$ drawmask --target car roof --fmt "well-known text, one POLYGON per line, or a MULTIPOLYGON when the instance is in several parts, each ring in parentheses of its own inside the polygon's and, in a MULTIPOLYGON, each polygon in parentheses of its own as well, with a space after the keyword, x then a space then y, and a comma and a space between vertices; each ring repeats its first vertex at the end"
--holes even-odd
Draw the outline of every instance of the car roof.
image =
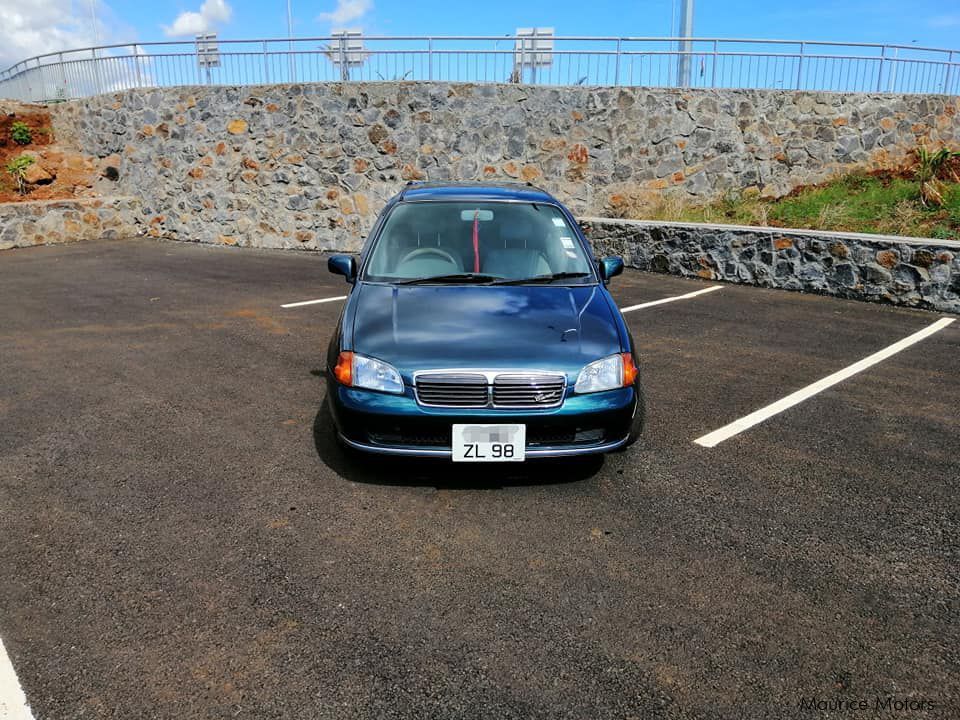
POLYGON ((548 192, 530 184, 512 183, 493 184, 479 183, 409 183, 397 198, 402 201, 457 200, 516 201, 550 203, 558 202, 548 192))

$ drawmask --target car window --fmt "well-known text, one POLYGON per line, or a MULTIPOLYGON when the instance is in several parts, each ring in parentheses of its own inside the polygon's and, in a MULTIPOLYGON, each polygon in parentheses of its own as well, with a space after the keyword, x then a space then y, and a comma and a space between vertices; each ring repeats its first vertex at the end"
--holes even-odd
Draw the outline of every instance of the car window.
POLYGON ((592 281, 593 276, 590 263, 574 231, 558 207, 539 203, 487 202, 436 202, 400 202, 391 211, 370 254, 363 279, 371 281, 402 281, 439 276, 475 273, 511 280, 560 274, 584 273, 586 282, 592 281))

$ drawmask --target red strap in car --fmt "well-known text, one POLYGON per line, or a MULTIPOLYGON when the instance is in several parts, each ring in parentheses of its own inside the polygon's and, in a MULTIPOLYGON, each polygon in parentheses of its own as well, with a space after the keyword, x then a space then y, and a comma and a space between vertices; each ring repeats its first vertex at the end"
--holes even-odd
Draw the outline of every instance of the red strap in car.
POLYGON ((474 256, 474 266, 473 273, 480 273, 479 247, 479 210, 476 210, 475 213, 472 232, 472 237, 474 256))

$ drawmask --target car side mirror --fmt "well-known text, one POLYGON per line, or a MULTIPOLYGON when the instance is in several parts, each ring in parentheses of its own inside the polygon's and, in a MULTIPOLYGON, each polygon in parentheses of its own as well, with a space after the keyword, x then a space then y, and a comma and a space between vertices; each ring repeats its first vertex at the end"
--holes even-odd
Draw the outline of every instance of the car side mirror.
POLYGON ((606 282, 618 275, 622 274, 624 267, 624 262, 622 257, 616 256, 604 257, 599 264, 600 272, 602 279, 606 282))
POLYGON ((328 269, 331 273, 344 276, 347 282, 352 283, 355 281, 357 273, 357 263, 355 257, 350 255, 333 255, 328 260, 328 269))

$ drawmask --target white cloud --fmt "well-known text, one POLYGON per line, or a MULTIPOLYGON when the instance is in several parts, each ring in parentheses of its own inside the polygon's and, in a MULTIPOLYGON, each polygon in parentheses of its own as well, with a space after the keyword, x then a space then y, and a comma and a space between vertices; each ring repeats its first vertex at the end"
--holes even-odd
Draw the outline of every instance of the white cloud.
POLYGON ((232 9, 226 0, 205 0, 198 12, 192 11, 185 11, 176 17, 172 25, 163 28, 166 35, 171 37, 192 36, 212 30, 216 24, 229 22, 232 15, 232 9))
POLYGON ((97 19, 97 28, 95 33, 89 2, 79 2, 75 0, 28 0, 21 2, 11 2, 0 0, 0 33, 2 37, 0 44, 0 69, 5 69, 15 63, 37 55, 90 46, 115 42, 123 42, 132 39, 132 32, 118 24, 109 6, 99 0, 95 0, 95 12, 97 19))
POLYGON ((341 26, 352 21, 359 19, 372 9, 373 5, 372 0, 337 0, 337 6, 333 11, 321 13, 318 17, 319 22, 328 22, 335 26, 341 26))
POLYGON ((930 19, 929 23, 932 27, 943 28, 960 26, 960 14, 955 14, 953 15, 944 15, 936 16, 930 19))

